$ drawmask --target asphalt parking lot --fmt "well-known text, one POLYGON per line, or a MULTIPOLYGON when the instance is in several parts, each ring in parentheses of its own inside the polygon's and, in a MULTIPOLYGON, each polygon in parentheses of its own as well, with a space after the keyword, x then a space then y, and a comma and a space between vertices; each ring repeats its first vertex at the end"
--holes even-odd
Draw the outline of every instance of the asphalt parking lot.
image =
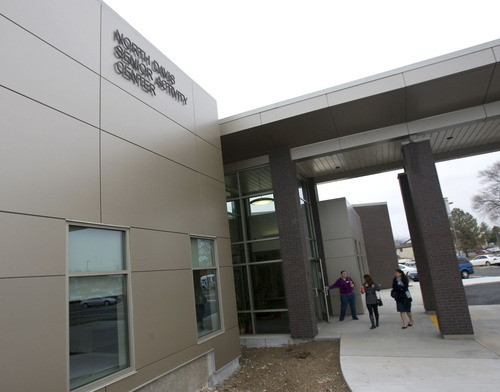
MULTIPOLYGON (((488 283, 468 285, 464 285, 467 299, 469 305, 500 305, 500 283, 496 282, 497 283, 488 283)), ((491 277, 500 276, 500 266, 491 266, 489 267, 474 267, 475 273, 468 279, 472 280, 479 279, 482 277, 491 277)))
POLYGON ((490 283, 486 284, 482 284, 467 286, 465 286, 465 290, 468 304, 469 306, 474 305, 500 305, 500 283, 490 283))

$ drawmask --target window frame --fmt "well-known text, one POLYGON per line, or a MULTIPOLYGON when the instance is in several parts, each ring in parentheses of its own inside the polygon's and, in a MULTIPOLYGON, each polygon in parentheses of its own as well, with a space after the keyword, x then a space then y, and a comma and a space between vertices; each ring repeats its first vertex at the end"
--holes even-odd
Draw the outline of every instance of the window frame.
POLYGON ((221 334, 225 331, 223 312, 220 277, 220 269, 217 242, 217 238, 213 236, 190 234, 189 238, 191 261, 191 277, 194 309, 195 313, 195 323, 196 333, 198 344, 221 334), (216 278, 217 288, 218 311, 219 315, 219 329, 214 330, 204 335, 200 336, 198 332, 198 321, 196 318, 196 299, 194 283, 194 271, 206 270, 207 269, 214 269, 216 278), (191 240, 210 240, 213 244, 214 265, 210 267, 205 266, 197 267, 193 266, 193 255, 191 245, 191 240))
MULTIPOLYGON (((235 268, 245 272, 246 294, 249 301, 250 309, 237 309, 238 323, 240 330, 240 334, 249 334, 257 336, 262 334, 256 331, 260 328, 258 319, 259 314, 280 312, 289 315, 289 308, 287 303, 285 308, 266 310, 255 310, 256 302, 254 298, 253 276, 251 271, 254 267, 265 264, 279 263, 284 274, 284 269, 281 250, 279 227, 275 234, 257 238, 252 237, 250 226, 251 208, 250 199, 271 195, 274 199, 274 187, 272 183, 270 163, 262 165, 225 173, 225 180, 230 178, 231 192, 226 191, 226 204, 231 203, 238 204, 240 216, 239 221, 241 234, 237 240, 230 238, 233 275, 235 268), (254 244, 263 243, 278 240, 280 258, 266 260, 255 260, 254 244), (254 191, 246 182, 246 176, 249 172, 262 177, 268 176, 268 181, 258 181, 258 189, 254 187, 254 191), (235 263, 233 256, 245 256, 235 263), (242 322, 249 323, 242 332, 242 322), (235 245, 238 253, 234 253, 235 245), (238 189, 234 190, 236 184, 238 189)), ((290 334, 289 323, 287 330, 279 331, 272 334, 290 334)), ((277 220, 276 206, 274 205, 273 212, 277 220)), ((228 215, 234 211, 228 209, 228 215)))
POLYGON ((71 220, 66 220, 66 274, 65 278, 66 290, 66 301, 68 302, 66 308, 66 338, 67 346, 66 351, 67 355, 66 370, 67 390, 73 392, 84 392, 98 390, 136 373, 135 364, 135 353, 134 346, 132 292, 130 250, 130 227, 71 220), (70 287, 70 278, 102 276, 109 276, 111 275, 119 275, 124 276, 126 281, 125 285, 126 291, 127 326, 128 360, 129 364, 127 368, 118 371, 76 388, 71 389, 70 363, 70 311, 69 307, 70 287), (69 241, 70 227, 77 227, 119 231, 124 235, 123 239, 124 266, 121 270, 107 271, 70 272, 69 257, 69 241))

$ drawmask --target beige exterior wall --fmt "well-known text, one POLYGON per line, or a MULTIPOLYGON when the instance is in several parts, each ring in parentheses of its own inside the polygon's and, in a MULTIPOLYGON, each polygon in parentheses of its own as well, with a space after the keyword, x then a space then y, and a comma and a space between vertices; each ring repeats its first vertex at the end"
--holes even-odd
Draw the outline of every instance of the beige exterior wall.
POLYGON ((396 253, 400 260, 401 259, 415 259, 413 249, 410 245, 410 247, 400 248, 396 248, 396 253))
POLYGON ((106 386, 106 391, 135 390, 187 364, 205 363, 198 358, 213 358, 213 368, 207 367, 207 377, 235 361, 240 354, 218 121, 216 101, 114 12, 98 0, 71 2, 65 0, 29 1, 1 0, 0 5, 0 50, 4 59, 0 76, 0 168, 0 286, 2 323, 0 365, 2 389, 13 391, 68 391, 69 367, 67 281, 67 221, 72 220, 130 227, 131 292, 134 360, 134 373, 106 386), (222 331, 198 341, 197 336, 189 235, 210 236, 216 240, 220 289, 222 331), (188 98, 185 106, 157 88, 155 97, 115 72, 114 33, 117 29, 176 77, 175 87, 188 98))
MULTIPOLYGON (((367 270, 363 236, 360 219, 352 207, 345 198, 323 201, 318 204, 319 215, 322 217, 321 222, 321 228, 325 258, 326 271, 328 279, 327 285, 332 285, 340 276, 340 271, 345 270, 354 281, 356 285, 355 291, 356 297, 356 310, 358 314, 363 314, 364 310, 363 299, 361 295, 360 290, 363 280, 363 276, 367 270)), ((330 292, 333 315, 340 315, 340 297, 338 289, 328 291, 330 292)), ((346 314, 350 314, 349 306, 346 314)))

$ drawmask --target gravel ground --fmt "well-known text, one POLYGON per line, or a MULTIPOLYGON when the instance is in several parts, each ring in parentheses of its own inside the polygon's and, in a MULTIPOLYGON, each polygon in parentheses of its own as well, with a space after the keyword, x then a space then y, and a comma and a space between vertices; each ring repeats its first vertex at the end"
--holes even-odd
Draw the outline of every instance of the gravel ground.
POLYGON ((242 356, 240 360, 240 369, 222 383, 214 387, 204 389, 200 392, 343 392, 350 391, 343 377, 340 366, 339 352, 340 340, 315 342, 311 341, 283 347, 271 348, 264 347, 260 348, 242 348, 242 356))

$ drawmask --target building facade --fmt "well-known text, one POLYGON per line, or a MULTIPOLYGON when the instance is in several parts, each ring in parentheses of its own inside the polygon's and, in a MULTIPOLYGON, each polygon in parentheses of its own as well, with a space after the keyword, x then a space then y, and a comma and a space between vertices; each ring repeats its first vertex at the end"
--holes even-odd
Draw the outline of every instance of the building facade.
MULTIPOLYGON (((273 175, 270 165, 263 165, 256 168, 226 173, 226 189, 228 217, 229 221, 239 326, 241 335, 261 335, 270 334, 291 335, 290 313, 289 304, 294 291, 293 283, 288 282, 291 267, 284 264, 283 253, 292 247, 285 239, 285 230, 280 228, 277 209, 278 203, 273 183, 273 175)), ((298 217, 302 230, 295 230, 299 235, 296 242, 303 245, 306 252, 296 263, 306 265, 307 278, 318 276, 320 280, 312 281, 314 289, 323 291, 323 279, 317 273, 321 268, 317 245, 310 191, 306 183, 296 178, 293 190, 288 195, 297 195, 298 207, 294 207, 294 211, 300 211, 298 217)), ((314 309, 317 319, 321 319, 326 311, 326 302, 317 294, 314 298, 314 309)), ((288 222, 280 226, 290 227, 288 222)), ((244 345, 247 338, 242 338, 244 345)))
POLYGON ((225 189, 216 101, 105 4, 98 0, 73 2, 51 0, 39 2, 0 1, 0 46, 5 60, 0 77, 0 165, 0 252, 1 334, 0 377, 3 391, 124 391, 197 390, 236 368, 240 352, 228 224, 224 198, 225 189))
MULTIPOLYGON (((446 211, 435 166, 435 162, 500 150, 500 41, 498 40, 356 81, 315 92, 220 120, 222 152, 225 172, 251 170, 269 164, 272 177, 287 309, 291 336, 299 338, 312 337, 317 333, 318 312, 314 312, 318 290, 308 256, 308 242, 296 185, 299 180, 308 185, 317 248, 323 279, 331 282, 332 277, 326 267, 327 247, 326 226, 337 223, 321 212, 314 186, 318 183, 357 177, 398 169, 402 171, 398 178, 417 265, 421 275, 425 310, 436 313, 442 336, 446 338, 473 337, 473 330, 461 280, 453 278, 444 290, 440 277, 456 269, 456 258, 446 211)), ((388 266, 377 266, 377 274, 394 273, 394 244, 384 241, 390 256, 387 260, 388 266)), ((345 250, 340 247, 333 250, 341 253, 345 250)))
POLYGON ((469 336, 473 333, 462 283, 457 276, 441 286, 439 278, 456 269, 456 259, 434 161, 500 149, 500 41, 219 121, 214 99, 100 0, 72 2, 59 0, 17 2, 2 0, 0 4, 0 46, 4 60, 0 77, 0 183, 0 284, 2 325, 0 367, 2 388, 9 391, 195 391, 228 375, 238 366, 240 335, 282 335, 284 343, 294 338, 312 338, 318 333, 318 323, 337 311, 323 289, 345 268, 359 281, 370 265, 361 218, 345 201, 318 202, 316 183, 402 168, 399 180, 419 270, 426 309, 436 312, 443 336, 469 336))
POLYGON ((368 270, 374 281, 378 283, 384 288, 391 288, 395 269, 399 268, 397 255, 394 250, 394 240, 387 203, 373 203, 371 204, 355 205, 354 209, 360 218, 363 235, 365 242, 366 256, 368 263, 368 270))
MULTIPOLYGON (((365 244, 361 223, 361 219, 355 210, 345 198, 338 198, 338 199, 323 201, 319 203, 319 213, 322 218, 321 223, 322 242, 324 251, 324 256, 328 285, 332 285, 340 277, 341 271, 346 271, 349 277, 353 279, 358 289, 355 289, 356 299, 356 310, 358 314, 363 314, 365 308, 360 290, 359 289, 363 283, 363 277, 368 271, 365 244)), ((340 315, 340 297, 339 290, 330 290, 330 294, 331 315, 336 316, 340 315)), ((350 314, 350 308, 346 314, 350 314)))

